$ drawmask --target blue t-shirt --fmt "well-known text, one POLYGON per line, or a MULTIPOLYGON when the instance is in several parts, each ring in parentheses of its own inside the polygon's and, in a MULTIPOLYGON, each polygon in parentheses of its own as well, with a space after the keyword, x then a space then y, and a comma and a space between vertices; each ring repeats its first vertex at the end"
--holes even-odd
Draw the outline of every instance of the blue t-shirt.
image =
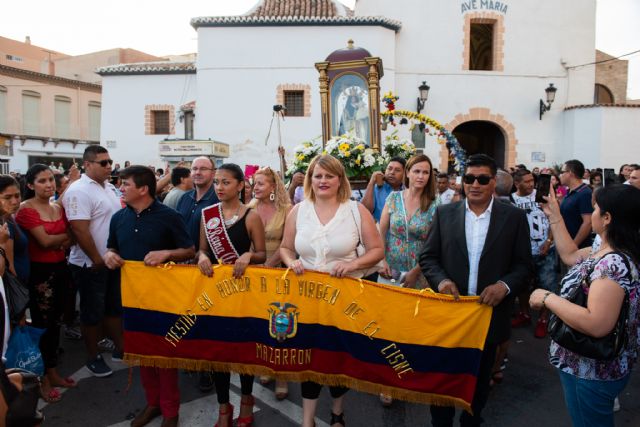
MULTIPOLYGON (((571 238, 575 238, 583 222, 582 217, 583 214, 590 214, 593 212, 592 201, 592 191, 586 184, 582 184, 574 190, 568 192, 561 204, 560 209, 564 221, 571 238)), ((580 248, 591 246, 592 241, 590 235, 580 244, 580 248)))
POLYGON ((154 199, 152 204, 138 214, 128 206, 114 214, 111 220, 107 247, 116 250, 122 258, 126 260, 143 261, 145 256, 151 251, 166 250, 192 247, 193 243, 189 237, 183 220, 179 213, 154 199))
POLYGON ((180 213, 187 227, 188 234, 192 240, 192 244, 197 248, 199 247, 200 232, 201 214, 203 209, 219 202, 219 200, 214 190, 213 184, 211 187, 200 200, 196 201, 196 190, 190 190, 181 197, 176 207, 176 211, 180 213))
POLYGON ((386 182, 380 187, 374 184, 374 207, 373 216, 376 222, 380 221, 381 214, 387 199, 390 193, 394 191, 392 187, 386 182))
POLYGON ((30 262, 28 250, 28 238, 25 232, 13 220, 7 221, 10 238, 13 240, 13 250, 14 258, 13 262, 17 277, 22 283, 27 285, 30 273, 30 262))

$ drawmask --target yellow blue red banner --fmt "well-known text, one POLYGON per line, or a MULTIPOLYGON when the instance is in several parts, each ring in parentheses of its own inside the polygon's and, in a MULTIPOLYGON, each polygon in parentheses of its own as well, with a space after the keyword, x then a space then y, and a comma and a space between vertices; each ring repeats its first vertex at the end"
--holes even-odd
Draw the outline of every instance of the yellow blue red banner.
POLYGON ((451 297, 430 292, 398 288, 350 278, 335 278, 323 273, 308 271, 298 277, 288 270, 250 266, 241 280, 232 278, 232 265, 215 265, 213 278, 203 276, 195 266, 171 265, 160 268, 148 267, 139 262, 126 262, 121 271, 125 334, 125 359, 132 363, 147 366, 206 369, 272 376, 291 381, 311 380, 323 384, 344 386, 372 393, 385 393, 397 398, 416 402, 457 406, 469 410, 476 383, 481 355, 491 316, 491 308, 477 303, 477 297, 462 297, 457 303, 451 297))

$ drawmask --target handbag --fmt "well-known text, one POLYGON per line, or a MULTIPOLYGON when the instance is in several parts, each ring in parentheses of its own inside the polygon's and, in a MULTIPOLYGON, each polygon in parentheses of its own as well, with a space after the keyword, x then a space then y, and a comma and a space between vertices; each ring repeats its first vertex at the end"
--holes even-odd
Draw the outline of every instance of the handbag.
MULTIPOLYGON (((606 336, 599 338, 595 338, 579 332, 567 325, 555 314, 551 313, 548 325, 548 332, 551 339, 561 346, 577 354, 591 359, 607 361, 612 360, 619 356, 627 345, 628 337, 627 325, 630 302, 629 294, 625 289, 625 295, 618 319, 612 331, 606 336)), ((588 297, 585 291, 590 285, 589 277, 593 271, 593 267, 583 280, 570 291, 567 300, 579 306, 586 307, 588 297)), ((620 254, 630 272, 631 271, 625 256, 620 254)))
POLYGON ((28 371, 38 375, 43 375, 45 370, 44 362, 39 347, 41 337, 45 330, 29 326, 18 326, 13 329, 7 345, 6 355, 6 366, 10 368, 16 368, 28 371))
POLYGON ((9 269, 9 262, 4 251, 0 251, 5 261, 5 272, 2 277, 5 289, 6 300, 9 311, 9 318, 12 324, 18 323, 27 307, 30 299, 29 290, 9 269))

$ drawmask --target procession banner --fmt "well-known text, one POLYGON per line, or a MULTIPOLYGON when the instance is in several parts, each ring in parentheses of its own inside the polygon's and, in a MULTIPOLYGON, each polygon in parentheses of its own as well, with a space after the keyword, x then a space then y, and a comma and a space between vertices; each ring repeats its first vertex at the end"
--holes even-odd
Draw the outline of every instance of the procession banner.
POLYGON ((308 271, 298 277, 289 270, 250 266, 241 279, 233 279, 230 265, 214 266, 214 277, 205 277, 196 266, 171 265, 160 268, 127 261, 121 271, 125 335, 125 358, 129 363, 157 367, 225 371, 269 376, 292 381, 314 381, 322 384, 344 386, 371 393, 384 393, 398 399, 440 405, 453 405, 469 410, 476 385, 481 356, 491 316, 491 308, 477 303, 477 297, 462 297, 457 303, 450 296, 383 285, 351 278, 335 278, 323 273, 308 271))

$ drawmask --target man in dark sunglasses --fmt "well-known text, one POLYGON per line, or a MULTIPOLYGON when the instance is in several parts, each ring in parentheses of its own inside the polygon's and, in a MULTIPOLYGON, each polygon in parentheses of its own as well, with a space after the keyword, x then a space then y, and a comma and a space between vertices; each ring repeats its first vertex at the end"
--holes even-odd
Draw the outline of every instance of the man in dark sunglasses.
POLYGON ((82 334, 88 355, 87 368, 95 377, 108 377, 112 371, 98 351, 99 332, 103 329, 116 346, 112 356, 113 361, 121 360, 123 353, 120 289, 119 277, 106 269, 102 256, 106 253, 110 221, 113 214, 122 208, 121 202, 115 188, 110 182, 112 160, 106 148, 99 145, 89 145, 82 156, 85 172, 81 178, 71 184, 63 196, 62 202, 74 236, 77 242, 71 249, 69 260, 69 266, 80 295, 80 315, 82 334))
MULTIPOLYGON (((492 370, 495 361, 498 344, 508 340, 510 332, 510 308, 513 297, 525 286, 530 275, 531 255, 528 223, 524 211, 505 203, 494 202, 497 167, 493 159, 483 154, 469 156, 463 180, 464 189, 467 199, 438 207, 427 238, 426 246, 420 257, 420 266, 431 287, 438 292, 451 295, 457 300, 461 296, 479 296, 478 302, 494 307, 481 359, 476 388, 472 403, 473 415, 463 411, 460 421, 462 426, 478 426, 482 422, 481 413, 487 401, 492 370)), ((432 426, 452 426, 455 408, 431 406, 432 426)))

